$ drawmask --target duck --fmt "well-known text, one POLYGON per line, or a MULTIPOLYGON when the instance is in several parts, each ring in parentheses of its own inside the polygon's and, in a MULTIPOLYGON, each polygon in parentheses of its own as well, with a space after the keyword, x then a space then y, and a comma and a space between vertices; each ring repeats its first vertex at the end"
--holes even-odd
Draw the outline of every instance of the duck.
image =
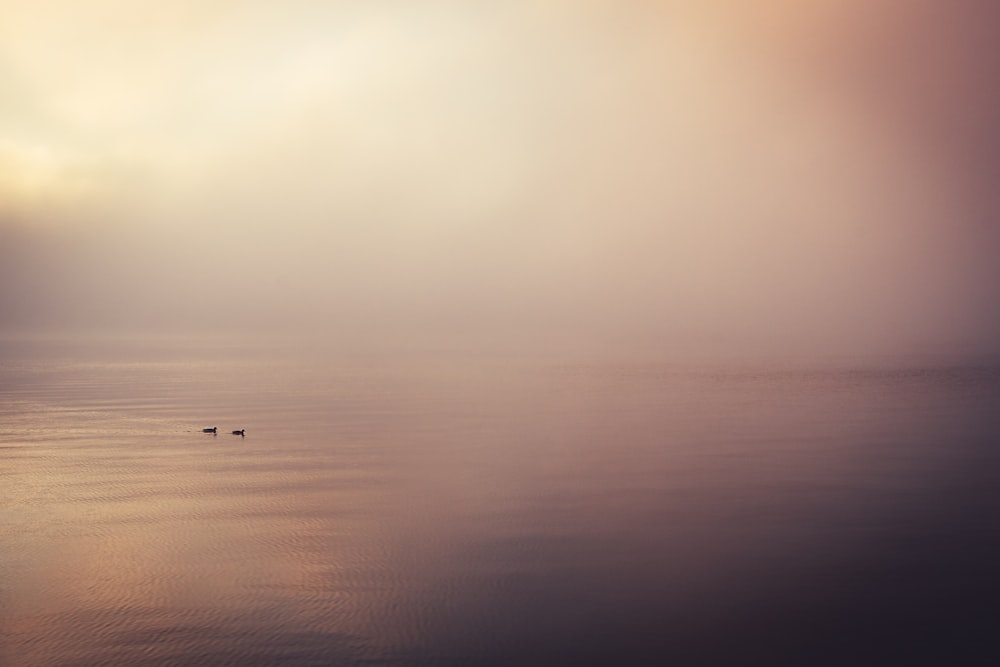
POLYGON ((245 429, 240 429, 242 430, 236 430, 232 431, 233 436, 234 435, 238 435, 243 436, 245 435, 245 429))
POLYGON ((213 427, 209 428, 203 428, 202 431, 204 433, 213 433, 213 434, 217 433, 217 427, 213 427))

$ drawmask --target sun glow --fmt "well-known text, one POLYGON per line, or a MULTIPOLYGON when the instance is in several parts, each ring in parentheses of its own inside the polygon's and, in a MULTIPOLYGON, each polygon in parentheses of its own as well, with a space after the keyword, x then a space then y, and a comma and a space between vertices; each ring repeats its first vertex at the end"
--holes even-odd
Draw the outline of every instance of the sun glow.
MULTIPOLYGON (((0 137, 0 233, 11 220, 58 228, 102 223, 116 235, 94 244, 144 256, 142 269, 103 249, 99 261, 79 255, 85 285, 101 265, 101 286, 136 283, 176 304, 188 288, 207 303, 258 302, 292 322, 347 311, 393 319, 416 311, 427 328, 458 319, 485 330, 516 321, 531 329, 616 329, 669 338, 678 327, 705 336, 855 340, 876 336, 886 345, 902 333, 948 339, 952 325, 971 336, 996 319, 988 249, 998 241, 980 221, 996 218, 989 188, 968 192, 968 173, 988 184, 981 143, 992 103, 967 74, 983 69, 957 28, 892 3, 903 22, 889 22, 890 8, 860 3, 735 2, 515 3, 487 7, 444 1, 413 6, 390 2, 320 4, 299 0, 277 10, 266 3, 182 3, 166 7, 118 2, 13 6, 0 26, 0 137), (232 248, 264 270, 224 279, 196 260, 201 245, 232 248)), ((168 312, 93 288, 89 293, 120 306, 123 319, 168 312)))

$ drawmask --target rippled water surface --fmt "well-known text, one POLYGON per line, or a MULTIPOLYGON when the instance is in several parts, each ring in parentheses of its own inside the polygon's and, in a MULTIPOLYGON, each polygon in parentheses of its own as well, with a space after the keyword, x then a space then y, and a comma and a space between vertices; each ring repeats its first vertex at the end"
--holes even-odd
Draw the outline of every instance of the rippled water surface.
POLYGON ((7 665, 140 665, 995 664, 1000 585, 1000 366, 913 358, 881 362, 713 363, 628 363, 424 357, 340 359, 273 348, 183 344, 62 345, 6 343, 0 361, 0 663, 7 665))

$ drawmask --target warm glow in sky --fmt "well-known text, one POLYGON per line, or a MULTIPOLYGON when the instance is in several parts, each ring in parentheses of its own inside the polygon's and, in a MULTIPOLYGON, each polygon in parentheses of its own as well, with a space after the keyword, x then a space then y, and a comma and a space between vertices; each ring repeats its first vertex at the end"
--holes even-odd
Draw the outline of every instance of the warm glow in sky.
POLYGON ((987 2, 822 1, 504 2, 138 2, 125 0, 0 2, 0 328, 12 331, 283 329, 413 337, 486 336, 688 344, 801 346, 810 349, 994 349, 1000 334, 998 152, 998 58, 988 26, 1000 24, 1000 11, 987 2))

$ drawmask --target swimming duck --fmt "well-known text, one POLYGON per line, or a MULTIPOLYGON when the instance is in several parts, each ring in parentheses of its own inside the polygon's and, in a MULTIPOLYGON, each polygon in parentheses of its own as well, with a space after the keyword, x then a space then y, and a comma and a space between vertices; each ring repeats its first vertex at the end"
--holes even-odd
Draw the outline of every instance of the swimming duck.
POLYGON ((245 435, 245 429, 240 429, 242 430, 236 430, 232 431, 233 436, 234 435, 238 435, 243 436, 245 435))
POLYGON ((213 427, 209 428, 203 428, 202 431, 204 433, 213 433, 213 434, 217 433, 217 427, 213 427))

